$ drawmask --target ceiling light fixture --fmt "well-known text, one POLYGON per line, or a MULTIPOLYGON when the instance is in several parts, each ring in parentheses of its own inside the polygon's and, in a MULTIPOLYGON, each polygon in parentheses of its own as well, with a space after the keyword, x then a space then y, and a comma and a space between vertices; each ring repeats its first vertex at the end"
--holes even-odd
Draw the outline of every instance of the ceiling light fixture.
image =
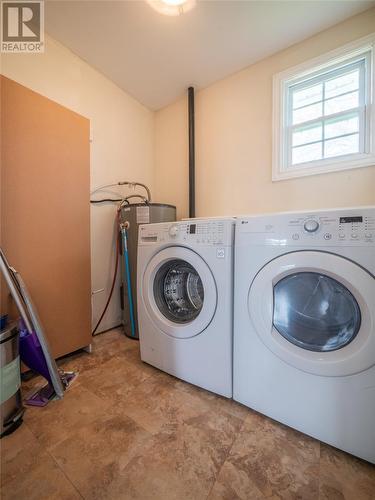
POLYGON ((162 14, 170 16, 176 16, 181 15, 187 12, 193 8, 196 4, 196 0, 147 0, 147 2, 153 9, 162 14))

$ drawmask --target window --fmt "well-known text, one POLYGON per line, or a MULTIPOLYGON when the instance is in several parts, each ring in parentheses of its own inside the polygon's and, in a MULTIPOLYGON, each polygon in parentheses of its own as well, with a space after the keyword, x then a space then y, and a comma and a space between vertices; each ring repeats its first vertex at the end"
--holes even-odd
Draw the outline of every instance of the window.
POLYGON ((374 142, 374 111, 371 106, 374 92, 373 86, 374 50, 375 36, 366 39, 287 71, 274 76, 273 181, 288 178, 372 165, 375 165, 374 142))

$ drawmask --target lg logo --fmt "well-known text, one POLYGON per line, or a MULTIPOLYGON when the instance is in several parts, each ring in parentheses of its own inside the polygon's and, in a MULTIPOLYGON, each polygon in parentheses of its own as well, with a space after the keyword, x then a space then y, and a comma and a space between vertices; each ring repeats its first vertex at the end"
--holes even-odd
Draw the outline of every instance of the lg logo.
POLYGON ((42 52, 44 47, 44 6, 43 2, 37 2, 31 1, 27 2, 5 1, 2 4, 2 41, 1 48, 3 52, 42 52))

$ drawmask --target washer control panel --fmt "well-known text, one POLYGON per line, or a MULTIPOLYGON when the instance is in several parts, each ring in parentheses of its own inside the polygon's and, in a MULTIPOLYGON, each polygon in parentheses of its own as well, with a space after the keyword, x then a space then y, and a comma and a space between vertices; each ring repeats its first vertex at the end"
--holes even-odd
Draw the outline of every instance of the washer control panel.
POLYGON ((170 227, 168 232, 170 237, 173 238, 177 237, 179 232, 179 226, 176 224, 170 227))
POLYGON ((319 225, 320 225, 318 221, 314 219, 308 219, 304 222, 303 226, 304 230, 309 233, 313 233, 317 231, 319 229, 319 225))
POLYGON ((300 213, 295 215, 286 213, 237 219, 237 230, 241 233, 250 233, 252 242, 262 244, 287 245, 303 245, 334 246, 339 245, 360 246, 375 245, 375 207, 359 209, 351 209, 329 210, 322 212, 300 213))
POLYGON ((169 243, 212 246, 219 245, 225 246, 233 244, 234 230, 234 220, 222 220, 218 219, 204 220, 195 221, 193 220, 169 223, 146 224, 139 227, 139 244, 165 244, 169 243))

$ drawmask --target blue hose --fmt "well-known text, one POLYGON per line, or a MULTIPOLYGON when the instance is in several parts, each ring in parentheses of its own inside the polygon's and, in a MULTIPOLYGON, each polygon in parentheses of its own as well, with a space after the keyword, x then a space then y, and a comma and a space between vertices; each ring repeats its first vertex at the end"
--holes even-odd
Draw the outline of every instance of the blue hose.
POLYGON ((127 287, 128 295, 128 299, 130 316, 131 332, 131 336, 136 338, 136 331, 134 313, 133 299, 131 287, 131 278, 129 261, 128 248, 127 242, 128 238, 126 227, 122 227, 121 231, 123 240, 123 249, 126 278, 127 287))

